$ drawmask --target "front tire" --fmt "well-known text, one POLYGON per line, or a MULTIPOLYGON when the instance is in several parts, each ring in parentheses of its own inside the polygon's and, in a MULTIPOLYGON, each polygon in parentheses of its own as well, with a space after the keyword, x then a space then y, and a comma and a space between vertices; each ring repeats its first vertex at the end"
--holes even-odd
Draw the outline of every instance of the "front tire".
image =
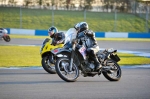
POLYGON ((73 63, 72 66, 72 71, 69 71, 69 67, 70 61, 69 59, 64 57, 65 58, 59 58, 56 62, 55 66, 56 70, 57 73, 60 78, 67 82, 75 82, 79 76, 79 71, 78 66, 75 66, 77 65, 73 63))
POLYGON ((50 63, 49 58, 50 57, 46 56, 42 58, 41 62, 42 66, 46 72, 50 73, 51 74, 56 74, 55 65, 50 63))
POLYGON ((122 73, 121 69, 117 62, 113 61, 112 59, 108 59, 106 62, 106 66, 110 66, 112 68, 110 70, 104 71, 102 72, 105 78, 109 80, 110 81, 119 81, 121 77, 122 73))

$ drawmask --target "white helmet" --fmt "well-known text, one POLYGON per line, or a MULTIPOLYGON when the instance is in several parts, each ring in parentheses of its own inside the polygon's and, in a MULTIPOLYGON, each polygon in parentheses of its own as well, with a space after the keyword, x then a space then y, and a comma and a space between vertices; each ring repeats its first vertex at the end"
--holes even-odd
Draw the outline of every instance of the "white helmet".
POLYGON ((5 29, 2 31, 7 34, 9 32, 5 29))
POLYGON ((74 28, 78 31, 80 27, 80 23, 76 23, 78 24, 75 24, 74 28))
POLYGON ((0 28, 1 33, 3 33, 7 34, 8 32, 6 29, 2 28, 0 28))

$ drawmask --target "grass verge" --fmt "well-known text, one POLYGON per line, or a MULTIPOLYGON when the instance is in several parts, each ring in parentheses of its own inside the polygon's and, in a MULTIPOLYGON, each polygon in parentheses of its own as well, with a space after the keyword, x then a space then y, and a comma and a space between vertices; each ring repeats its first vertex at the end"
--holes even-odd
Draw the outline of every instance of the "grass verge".
MULTIPOLYGON (((96 12, 86 11, 86 20, 84 16, 84 11, 80 11, 64 10, 54 10, 53 13, 54 16, 52 16, 52 10, 44 9, 32 9, 16 7, 0 7, 0 27, 9 28, 14 28, 33 29, 47 29, 51 26, 53 25, 57 27, 60 30, 66 30, 71 27, 73 27, 76 23, 80 22, 85 21, 89 24, 90 29, 91 29, 94 31, 105 31, 132 32, 144 32, 146 31, 145 22, 146 22, 144 19, 137 16, 133 14, 123 13, 117 12, 117 19, 115 19, 115 14, 114 12, 110 13, 104 12, 96 12)), ((148 25, 147 27, 150 27, 150 20, 147 21, 148 25)))
MULTIPOLYGON (((41 66, 41 61, 40 50, 40 46, 29 46, 31 47, 27 46, 0 46, 1 51, 0 52, 0 67, 20 67, 37 66, 41 66)), ((119 65, 137 65, 146 64, 150 64, 150 58, 147 58, 138 56, 131 54, 118 53, 119 57, 120 55, 121 61, 120 60, 119 65)))

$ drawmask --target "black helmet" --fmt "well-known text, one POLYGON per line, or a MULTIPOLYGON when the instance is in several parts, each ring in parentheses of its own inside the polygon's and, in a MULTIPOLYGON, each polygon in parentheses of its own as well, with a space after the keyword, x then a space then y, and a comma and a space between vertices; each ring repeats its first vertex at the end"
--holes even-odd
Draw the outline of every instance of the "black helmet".
POLYGON ((55 27, 53 26, 49 28, 48 31, 50 37, 54 37, 52 36, 56 33, 58 33, 58 29, 55 27))
POLYGON ((88 30, 88 28, 89 28, 87 23, 86 22, 82 22, 80 23, 79 32, 85 31, 83 30, 88 30))

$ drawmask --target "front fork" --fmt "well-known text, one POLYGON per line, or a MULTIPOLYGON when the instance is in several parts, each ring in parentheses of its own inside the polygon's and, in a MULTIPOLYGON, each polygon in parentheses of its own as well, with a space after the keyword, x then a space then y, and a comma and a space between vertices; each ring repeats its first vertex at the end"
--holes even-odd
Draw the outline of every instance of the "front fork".
POLYGON ((73 71, 72 70, 72 67, 74 55, 75 45, 74 43, 72 49, 71 53, 71 57, 70 58, 72 59, 70 59, 69 72, 73 71))
POLYGON ((50 53, 49 58, 50 63, 55 64, 53 55, 51 54, 50 53))

